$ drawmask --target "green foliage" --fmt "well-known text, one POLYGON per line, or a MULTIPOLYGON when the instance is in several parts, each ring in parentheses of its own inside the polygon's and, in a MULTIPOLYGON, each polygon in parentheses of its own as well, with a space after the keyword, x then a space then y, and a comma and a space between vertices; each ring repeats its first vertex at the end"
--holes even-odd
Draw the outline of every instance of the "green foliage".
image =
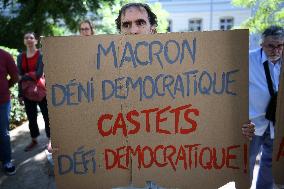
MULTIPOLYGON (((144 3, 147 1, 145 0, 134 1, 132 0, 114 0, 114 4, 107 3, 103 3, 101 8, 99 10, 98 8, 98 13, 97 18, 93 18, 93 19, 100 20, 96 25, 96 33, 99 34, 111 34, 120 33, 116 30, 115 19, 117 18, 120 8, 124 5, 131 2, 137 2, 144 3)), ((153 11, 156 15, 158 19, 158 23, 157 32, 162 33, 167 31, 168 23, 167 19, 169 15, 162 7, 160 3, 156 3, 152 5, 150 5, 150 6, 153 11)))
POLYGON ((30 1, 22 0, 3 0, 0 4, 1 5, 0 12, 0 44, 11 48, 22 49, 24 48, 23 43, 23 35, 28 31, 33 31, 39 36, 43 35, 48 36, 60 35, 70 31, 75 32, 78 30, 78 22, 86 17, 87 13, 91 12, 95 13, 98 8, 100 7, 100 3, 106 1, 111 3, 113 0, 41 0, 28 0, 30 1), (59 28, 64 28, 63 30, 59 28))
MULTIPOLYGON (((134 2, 136 1, 131 0, 64 0, 60 1, 56 0, 28 0, 30 1, 22 0, 2 0, 0 10, 0 44, 7 47, 22 50, 25 48, 23 42, 23 35, 27 32, 33 31, 39 36, 45 36, 68 35, 71 33, 76 33, 78 29, 78 24, 81 20, 86 19, 96 20, 100 23, 96 25, 96 30, 98 34, 111 34, 118 33, 115 28, 115 20, 122 5, 130 2, 134 2)), ((162 9, 161 5, 157 3, 158 4, 150 5, 158 17, 158 25, 157 32, 165 32, 168 24, 167 19, 168 14, 162 9)), ((147 2, 145 0, 137 0, 136 2, 147 2)))
POLYGON ((232 0, 232 1, 235 6, 239 6, 249 8, 254 5, 257 1, 258 0, 232 0))
POLYGON ((260 33, 264 31, 268 26, 272 25, 276 25, 283 26, 284 24, 284 8, 280 9, 280 4, 284 5, 284 0, 232 0, 233 5, 249 8, 257 9, 253 17, 251 17, 242 24, 243 29, 244 28, 249 28, 252 33, 260 33))
POLYGON ((19 103, 18 98, 18 85, 16 85, 11 88, 11 105, 10 120, 11 124, 10 128, 13 128, 15 124, 16 125, 20 125, 23 121, 27 120, 26 114, 25 111, 24 106, 19 103))
MULTIPOLYGON (((18 85, 16 84, 10 89, 11 93, 11 104, 10 121, 10 129, 11 129, 20 124, 27 119, 25 111, 24 106, 20 105, 19 101, 18 100, 18 85)), ((3 49, 8 52, 13 56, 13 57, 15 61, 18 54, 18 51, 15 49, 11 49, 6 47, 0 46, 1 49, 3 49)))
POLYGON ((156 3, 152 5, 151 4, 151 8, 156 15, 158 19, 158 23, 157 32, 159 33, 163 33, 167 32, 168 24, 169 24, 168 21, 169 14, 166 10, 162 9, 162 5, 160 3, 156 3))

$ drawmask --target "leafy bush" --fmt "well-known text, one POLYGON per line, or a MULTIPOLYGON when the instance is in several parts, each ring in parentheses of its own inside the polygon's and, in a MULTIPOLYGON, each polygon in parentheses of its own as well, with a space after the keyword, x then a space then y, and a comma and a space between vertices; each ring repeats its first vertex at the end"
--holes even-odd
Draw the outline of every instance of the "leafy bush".
MULTIPOLYGON (((12 129, 19 125, 24 121, 27 120, 27 119, 25 111, 24 106, 21 105, 18 100, 18 85, 16 84, 10 89, 11 93, 11 105, 10 122, 10 129, 12 129)), ((11 54, 16 62, 16 58, 18 54, 18 51, 15 49, 10 49, 6 47, 0 46, 1 49, 3 49, 11 54)))
POLYGON ((10 129, 12 129, 16 126, 20 125, 23 121, 27 120, 26 114, 25 111, 24 106, 19 103, 18 98, 18 85, 16 85, 12 87, 10 91, 11 91, 11 105, 10 122, 11 122, 10 129))

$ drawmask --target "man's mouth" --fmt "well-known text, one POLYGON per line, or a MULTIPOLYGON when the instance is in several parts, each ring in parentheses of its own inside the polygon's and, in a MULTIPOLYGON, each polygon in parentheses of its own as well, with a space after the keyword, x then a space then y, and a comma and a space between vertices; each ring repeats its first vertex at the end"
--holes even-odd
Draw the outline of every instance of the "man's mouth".
POLYGON ((268 59, 271 61, 278 61, 280 58, 280 56, 276 55, 271 55, 268 59))

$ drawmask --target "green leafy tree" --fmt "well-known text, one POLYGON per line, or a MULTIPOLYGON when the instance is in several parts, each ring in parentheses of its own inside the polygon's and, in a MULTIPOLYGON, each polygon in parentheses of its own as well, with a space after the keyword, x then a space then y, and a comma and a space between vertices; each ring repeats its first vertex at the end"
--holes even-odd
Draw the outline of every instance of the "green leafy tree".
POLYGON ((78 28, 78 22, 83 19, 87 17, 90 12, 95 13, 98 8, 100 8, 100 4, 104 2, 113 2, 113 0, 1 0, 0 3, 0 44, 7 47, 19 49, 23 48, 23 36, 25 32, 30 31, 35 32, 38 36, 42 35, 46 36, 61 35, 68 31, 75 32, 78 28))
POLYGON ((271 25, 278 25, 283 26, 284 24, 284 0, 232 0, 232 3, 236 6, 244 7, 247 8, 251 8, 253 12, 253 16, 251 17, 242 24, 243 29, 244 28, 249 28, 252 33, 260 33, 266 28, 271 25))
MULTIPOLYGON (((129 0, 114 0, 114 4, 107 3, 103 3, 101 8, 98 10, 98 14, 93 17, 95 18, 92 18, 96 20, 96 33, 99 34, 114 34, 119 32, 116 30, 115 19, 117 18, 119 11, 123 5, 124 5, 131 2, 135 2, 146 3, 146 1, 144 0, 137 1, 129 0)), ((163 9, 160 3, 156 3, 154 4, 150 4, 150 6, 153 11, 156 15, 158 20, 158 23, 157 32, 162 33, 167 31, 168 23, 167 19, 169 15, 168 12, 163 9)))

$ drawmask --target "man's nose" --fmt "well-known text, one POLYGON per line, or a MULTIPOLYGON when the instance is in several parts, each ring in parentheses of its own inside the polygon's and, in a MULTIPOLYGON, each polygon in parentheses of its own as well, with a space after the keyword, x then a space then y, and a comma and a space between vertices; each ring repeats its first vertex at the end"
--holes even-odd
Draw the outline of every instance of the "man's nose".
POLYGON ((139 27, 135 24, 133 24, 130 30, 130 33, 133 34, 139 34, 139 27))

